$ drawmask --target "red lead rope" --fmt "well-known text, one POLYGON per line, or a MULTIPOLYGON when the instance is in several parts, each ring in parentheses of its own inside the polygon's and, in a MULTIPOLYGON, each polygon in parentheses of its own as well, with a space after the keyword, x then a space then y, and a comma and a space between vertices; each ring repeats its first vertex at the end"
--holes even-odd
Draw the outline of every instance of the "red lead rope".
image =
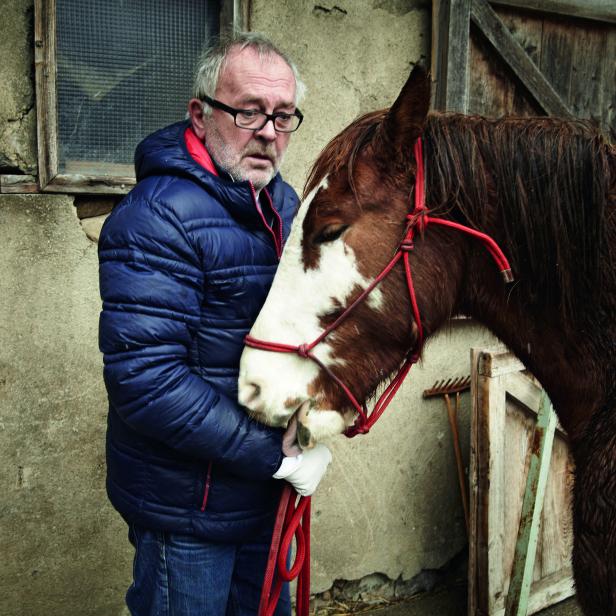
MULTIPOLYGON (((297 354, 316 362, 344 392, 357 414, 356 423, 344 432, 349 437, 367 433, 385 410, 395 395, 413 364, 418 361, 424 343, 424 335, 409 263, 409 254, 414 248, 414 239, 417 229, 421 235, 429 224, 441 225, 459 230, 482 242, 498 266, 506 283, 513 280, 510 266, 501 249, 491 237, 474 229, 452 221, 429 216, 425 203, 425 185, 422 143, 420 138, 415 143, 414 152, 417 166, 413 213, 407 215, 407 227, 405 235, 392 259, 374 280, 346 310, 311 343, 296 345, 258 340, 249 335, 244 339, 247 346, 266 351, 297 354), (391 271, 401 258, 403 262, 408 292, 414 321, 417 327, 417 338, 414 346, 397 373, 383 392, 370 414, 365 404, 360 404, 347 385, 311 351, 339 326, 391 271)), ((296 505, 290 494, 291 487, 286 486, 281 498, 259 610, 259 616, 271 616, 275 610, 283 580, 289 581, 301 573, 297 593, 297 616, 308 616, 309 608, 309 509, 310 499, 301 497, 296 505), (297 555, 292 569, 287 571, 285 563, 291 541, 295 534, 297 545, 297 555), (276 561, 278 564, 278 579, 272 593, 271 589, 276 561), (280 545, 280 535, 285 538, 280 545), (303 518, 303 531, 301 524, 303 518)))

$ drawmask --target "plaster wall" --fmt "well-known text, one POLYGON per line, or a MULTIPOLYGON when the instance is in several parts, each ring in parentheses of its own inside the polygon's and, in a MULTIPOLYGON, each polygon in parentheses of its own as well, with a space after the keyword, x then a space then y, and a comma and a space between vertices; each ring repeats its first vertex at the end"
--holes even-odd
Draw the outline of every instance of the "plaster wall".
POLYGON ((104 441, 106 420, 106 397, 102 380, 102 363, 97 348, 97 320, 100 307, 98 291, 96 245, 85 237, 70 197, 43 195, 0 195, 0 391, 0 555, 0 613, 4 616, 110 616, 121 613, 123 596, 130 576, 130 557, 124 524, 107 502, 105 491, 104 441))
MULTIPOLYGON (((123 596, 130 579, 132 553, 123 523, 107 502, 104 490, 104 442, 106 403, 97 344, 98 296, 96 246, 81 229, 71 196, 0 195, 0 459, 3 471, 0 477, 0 613, 9 616, 118 616, 124 613, 123 596)), ((342 437, 333 443, 334 462, 313 502, 313 593, 328 590, 336 579, 356 580, 377 572, 390 580, 413 580, 421 570, 441 567, 462 549, 466 541, 447 416, 440 400, 422 401, 421 392, 440 378, 469 374, 469 347, 495 344, 492 336, 470 321, 458 321, 428 345, 423 363, 414 368, 395 402, 369 436, 348 440, 342 437)), ((282 172, 300 192, 309 166, 325 143, 358 114, 391 104, 414 63, 429 55, 430 3, 410 0, 340 0, 330 3, 252 0, 250 28, 268 34, 295 58, 308 87, 304 125, 293 141, 282 172)), ((0 168, 5 172, 35 173, 35 128, 33 123, 32 28, 32 0, 9 0, 3 4, 0 76, 5 87, 0 98, 0 168)), ((464 451, 468 451, 468 395, 463 396, 461 419, 464 451)))

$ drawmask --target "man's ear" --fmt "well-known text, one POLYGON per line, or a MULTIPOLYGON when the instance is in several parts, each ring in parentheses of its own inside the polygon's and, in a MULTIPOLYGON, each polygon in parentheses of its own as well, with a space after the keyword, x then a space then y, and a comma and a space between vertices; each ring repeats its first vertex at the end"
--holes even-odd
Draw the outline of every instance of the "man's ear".
POLYGON ((429 75, 421 65, 415 65, 401 91, 384 119, 380 129, 380 141, 381 154, 390 159, 392 155, 398 157, 408 157, 413 149, 413 145, 422 132, 424 127, 430 104, 430 97, 431 85, 429 75))
POLYGON ((206 117, 203 111, 203 104, 199 99, 193 98, 188 102, 188 115, 191 121, 193 130, 199 139, 203 140, 205 137, 206 130, 205 132, 206 117))

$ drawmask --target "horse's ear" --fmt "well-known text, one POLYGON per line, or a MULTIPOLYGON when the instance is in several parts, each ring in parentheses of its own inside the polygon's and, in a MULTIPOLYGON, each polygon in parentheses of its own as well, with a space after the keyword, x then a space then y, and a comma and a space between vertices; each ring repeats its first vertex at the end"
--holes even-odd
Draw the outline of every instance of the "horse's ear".
POLYGON ((414 142, 422 133, 430 105, 430 97, 431 85, 429 75, 423 66, 416 64, 396 100, 385 117, 381 126, 381 148, 385 148, 382 154, 391 159, 392 154, 404 157, 408 157, 412 151, 414 142))

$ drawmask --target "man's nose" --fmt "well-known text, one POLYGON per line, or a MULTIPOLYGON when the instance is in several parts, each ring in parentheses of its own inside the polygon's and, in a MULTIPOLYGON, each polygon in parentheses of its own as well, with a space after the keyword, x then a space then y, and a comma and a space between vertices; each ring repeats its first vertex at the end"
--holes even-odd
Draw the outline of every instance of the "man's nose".
POLYGON ((277 133, 274 127, 273 119, 269 119, 263 127, 255 132, 255 136, 258 138, 269 141, 273 141, 277 138, 277 133))

